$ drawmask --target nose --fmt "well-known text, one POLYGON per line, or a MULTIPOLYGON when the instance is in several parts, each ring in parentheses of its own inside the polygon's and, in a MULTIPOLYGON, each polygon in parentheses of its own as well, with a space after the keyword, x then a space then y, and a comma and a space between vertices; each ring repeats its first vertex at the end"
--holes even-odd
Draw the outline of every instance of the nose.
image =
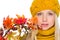
POLYGON ((46 22, 47 20, 47 15, 43 15, 43 19, 42 17, 43 22, 46 22))

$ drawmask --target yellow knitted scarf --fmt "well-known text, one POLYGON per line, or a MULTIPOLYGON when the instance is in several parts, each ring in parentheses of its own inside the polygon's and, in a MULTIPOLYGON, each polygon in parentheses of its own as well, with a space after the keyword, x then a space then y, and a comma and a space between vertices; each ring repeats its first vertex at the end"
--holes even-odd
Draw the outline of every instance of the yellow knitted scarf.
POLYGON ((55 27, 53 27, 47 30, 38 30, 37 39, 38 40, 55 40, 54 36, 55 38, 55 27))

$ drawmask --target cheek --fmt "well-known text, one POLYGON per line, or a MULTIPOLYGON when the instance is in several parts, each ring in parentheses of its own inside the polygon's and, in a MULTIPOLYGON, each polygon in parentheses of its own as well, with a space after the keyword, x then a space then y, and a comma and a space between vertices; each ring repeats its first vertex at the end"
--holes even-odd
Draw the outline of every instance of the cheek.
POLYGON ((39 26, 42 22, 42 18, 39 18, 38 16, 38 22, 37 22, 39 26))
POLYGON ((53 16, 52 18, 48 18, 48 22, 49 26, 53 26, 55 22, 55 18, 53 16))

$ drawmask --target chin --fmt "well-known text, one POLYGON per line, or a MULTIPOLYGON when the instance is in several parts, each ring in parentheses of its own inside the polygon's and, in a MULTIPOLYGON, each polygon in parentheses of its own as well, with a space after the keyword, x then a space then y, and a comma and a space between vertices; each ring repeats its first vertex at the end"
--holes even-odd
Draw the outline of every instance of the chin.
POLYGON ((42 28, 42 30, 48 30, 50 28, 42 28))

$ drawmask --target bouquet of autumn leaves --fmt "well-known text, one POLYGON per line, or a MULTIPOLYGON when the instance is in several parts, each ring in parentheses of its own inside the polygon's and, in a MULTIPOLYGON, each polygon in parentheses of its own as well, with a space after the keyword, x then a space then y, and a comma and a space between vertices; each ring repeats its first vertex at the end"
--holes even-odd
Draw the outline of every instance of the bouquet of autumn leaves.
POLYGON ((13 40, 11 39, 16 40, 25 40, 28 34, 28 32, 29 34, 31 30, 35 30, 37 28, 34 27, 35 23, 36 25, 37 19, 36 17, 32 17, 31 19, 24 18, 26 17, 23 15, 21 16, 17 14, 16 16, 18 17, 14 18, 10 18, 8 15, 6 19, 5 17, 3 20, 3 26, 5 30, 7 30, 4 36, 4 37, 8 39, 5 40, 13 40), (17 35, 16 36, 17 32, 13 32, 17 30, 19 34, 17 35), (22 36, 22 34, 23 34, 23 35, 22 36))

